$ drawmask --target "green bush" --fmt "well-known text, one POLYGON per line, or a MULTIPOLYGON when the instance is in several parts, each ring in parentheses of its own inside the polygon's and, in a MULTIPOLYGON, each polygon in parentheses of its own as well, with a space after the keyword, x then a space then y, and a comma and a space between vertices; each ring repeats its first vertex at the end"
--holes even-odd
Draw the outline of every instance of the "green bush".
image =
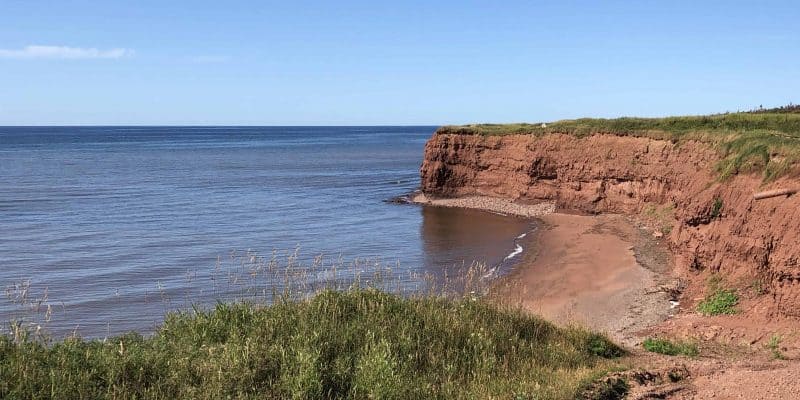
POLYGON ((739 299, 738 295, 734 289, 727 289, 717 288, 707 295, 704 300, 699 303, 697 308, 699 312, 707 316, 736 314, 739 310, 735 307, 738 305, 739 299))
POLYGON ((659 338, 648 338, 643 343, 643 348, 648 351, 672 356, 683 355, 691 357, 695 357, 700 353, 695 343, 687 342, 673 342, 667 339, 659 338))
POLYGON ((307 399, 506 398, 518 397, 542 399, 575 398, 588 381, 619 366, 615 358, 623 351, 603 336, 575 328, 560 328, 521 311, 500 309, 480 300, 448 300, 437 297, 404 298, 373 290, 358 290, 347 292, 324 291, 306 302, 281 301, 269 307, 246 304, 221 304, 209 311, 200 310, 171 314, 151 338, 133 334, 102 341, 73 339, 51 344, 0 336, 0 398, 9 399, 165 399, 237 399, 288 398, 307 399))

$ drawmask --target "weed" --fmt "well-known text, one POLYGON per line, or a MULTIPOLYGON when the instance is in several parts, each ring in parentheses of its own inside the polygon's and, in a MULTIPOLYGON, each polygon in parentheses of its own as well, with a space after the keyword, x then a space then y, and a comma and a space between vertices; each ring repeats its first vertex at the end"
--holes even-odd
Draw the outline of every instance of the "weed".
POLYGON ((784 356, 780 349, 780 343, 782 339, 779 335, 773 334, 768 342, 766 346, 770 351, 774 359, 783 360, 784 356))
POLYGON ((643 343, 643 348, 648 351, 673 356, 678 355, 682 355, 690 357, 696 357, 699 353, 699 351, 696 344, 691 342, 683 342, 679 341, 673 342, 667 339, 661 338, 648 338, 643 343))
POLYGON ((721 199, 717 198, 715 198, 713 203, 712 206, 710 216, 713 220, 719 217, 723 208, 723 203, 721 199))
POLYGON ((738 309, 735 307, 738 305, 739 299, 738 295, 734 289, 727 289, 717 288, 707 295, 704 300, 699 303, 697 308, 699 312, 707 316, 722 315, 729 315, 738 313, 738 309))

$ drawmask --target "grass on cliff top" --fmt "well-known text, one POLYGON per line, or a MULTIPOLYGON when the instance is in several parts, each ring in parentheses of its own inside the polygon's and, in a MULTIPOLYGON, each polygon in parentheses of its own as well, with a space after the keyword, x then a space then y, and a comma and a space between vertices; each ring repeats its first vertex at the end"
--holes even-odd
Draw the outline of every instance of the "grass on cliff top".
POLYGON ((0 399, 103 399, 173 399, 268 398, 325 399, 329 398, 378 399, 464 398, 553 399, 576 398, 590 381, 617 367, 622 350, 603 336, 575 328, 559 328, 539 318, 490 305, 480 300, 449 300, 437 297, 404 298, 375 290, 354 290, 347 292, 325 291, 306 301, 280 301, 269 307, 246 304, 219 305, 213 310, 170 314, 161 328, 150 338, 133 334, 106 340, 69 339, 51 344, 29 339, 24 335, 0 337, 0 399))
POLYGON ((717 168, 722 178, 748 171, 763 171, 765 180, 773 179, 787 172, 790 166, 800 161, 800 115, 797 105, 775 109, 701 116, 683 116, 660 118, 639 118, 627 117, 612 119, 586 118, 571 120, 564 120, 543 124, 481 124, 440 127, 437 133, 487 136, 520 134, 540 136, 553 133, 567 134, 584 137, 596 134, 642 137, 675 142, 694 140, 707 143, 720 151, 722 159, 717 168))

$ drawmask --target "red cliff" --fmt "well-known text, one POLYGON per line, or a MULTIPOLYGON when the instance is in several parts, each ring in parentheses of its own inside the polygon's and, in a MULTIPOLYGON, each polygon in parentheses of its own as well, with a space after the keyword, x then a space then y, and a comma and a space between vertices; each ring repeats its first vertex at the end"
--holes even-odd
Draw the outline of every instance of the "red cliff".
MULTIPOLYGON (((786 187, 800 187, 800 180, 795 172, 766 185, 759 174, 740 174, 721 181, 714 169, 720 157, 712 147, 699 142, 678 143, 629 136, 597 135, 581 138, 565 134, 489 136, 449 134, 436 134, 427 142, 421 173, 422 191, 430 196, 451 197, 475 194, 507 198, 526 203, 554 200, 559 209, 598 213, 622 213, 658 221, 676 260, 676 274, 689 282, 689 293, 697 294, 704 290, 706 277, 717 272, 744 295, 742 307, 746 314, 755 312, 771 318, 800 318, 800 195, 754 201, 753 194, 763 190, 786 187)), ((695 297, 685 296, 688 302, 696 301, 695 297)))

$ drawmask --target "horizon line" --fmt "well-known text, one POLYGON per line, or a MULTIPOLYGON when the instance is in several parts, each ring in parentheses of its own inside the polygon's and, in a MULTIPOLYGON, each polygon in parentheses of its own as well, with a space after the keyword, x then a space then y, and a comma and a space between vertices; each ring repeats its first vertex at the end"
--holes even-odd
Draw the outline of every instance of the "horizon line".
POLYGON ((321 124, 299 125, 239 125, 209 124, 205 125, 195 124, 146 124, 141 125, 133 124, 66 124, 40 125, 4 125, 0 124, 0 128, 46 128, 50 127, 54 128, 85 127, 162 127, 188 128, 195 127, 199 128, 208 127, 221 127, 232 128, 239 127, 243 128, 262 127, 284 127, 288 128, 295 127, 438 127, 453 124, 376 124, 372 125, 346 124, 335 124, 329 125, 321 124))

